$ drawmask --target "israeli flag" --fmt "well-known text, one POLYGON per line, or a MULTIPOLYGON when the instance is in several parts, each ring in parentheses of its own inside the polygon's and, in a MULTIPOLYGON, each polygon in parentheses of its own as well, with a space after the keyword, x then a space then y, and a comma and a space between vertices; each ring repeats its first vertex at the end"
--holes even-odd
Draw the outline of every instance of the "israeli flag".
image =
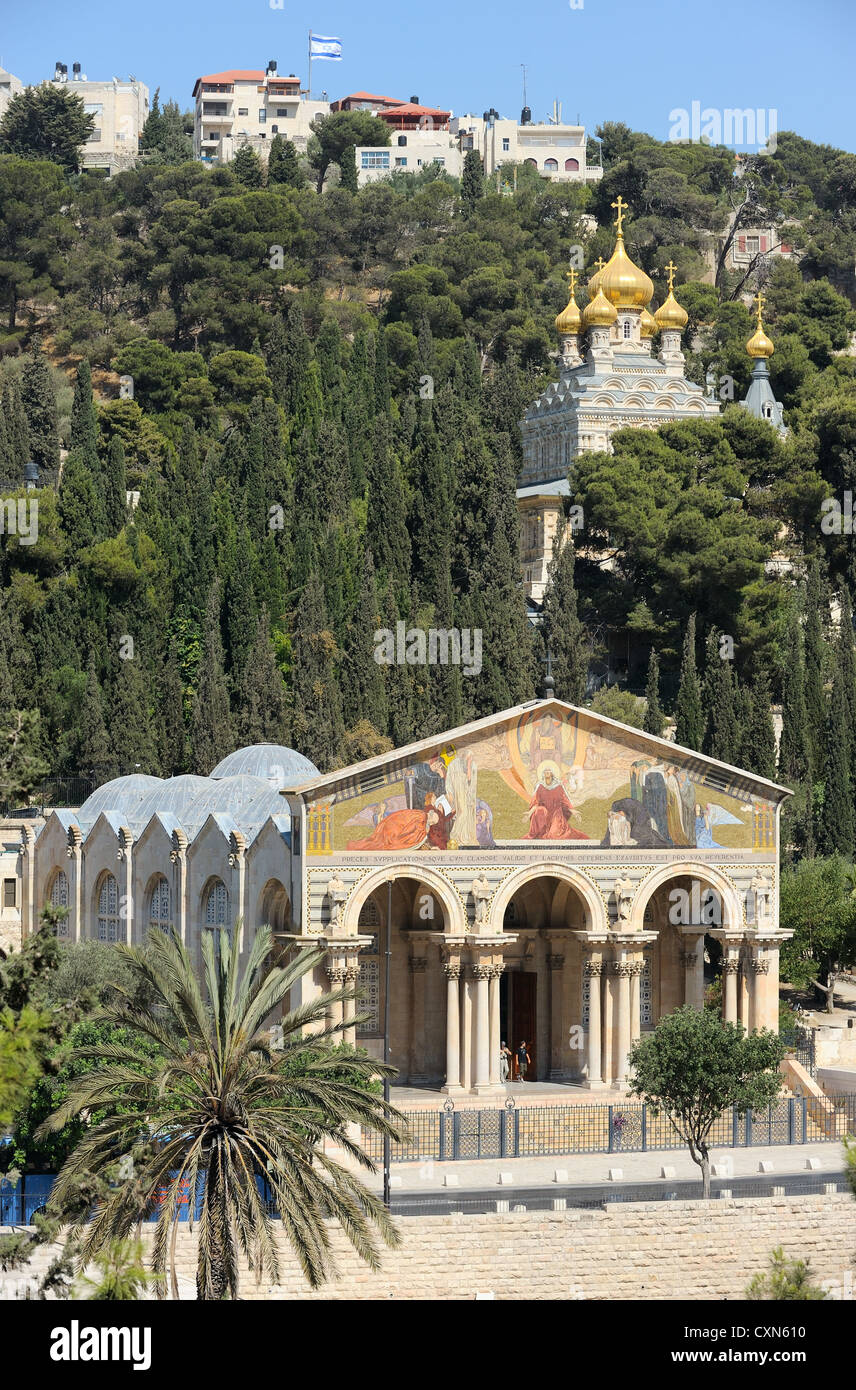
POLYGON ((340 39, 333 37, 327 37, 312 35, 310 39, 310 55, 313 59, 317 58, 338 61, 342 61, 342 44, 340 39))

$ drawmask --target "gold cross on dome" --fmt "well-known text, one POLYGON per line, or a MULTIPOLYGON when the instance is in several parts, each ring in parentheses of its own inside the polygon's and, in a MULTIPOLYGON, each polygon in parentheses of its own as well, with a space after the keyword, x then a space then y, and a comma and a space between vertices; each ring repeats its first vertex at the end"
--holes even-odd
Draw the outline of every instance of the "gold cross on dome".
POLYGON ((757 315, 757 320, 760 327, 762 316, 762 309, 765 302, 765 298, 759 289, 754 298, 756 303, 757 315))
POLYGON ((605 264, 605 259, 601 256, 595 261, 596 271, 600 272, 605 264))
POLYGON ((572 266, 566 273, 568 279, 570 284, 570 296, 573 299, 579 276, 578 271, 572 266))
POLYGON ((665 266, 665 270, 668 276, 668 286, 670 293, 673 289, 674 276, 677 268, 670 258, 669 263, 665 266))
POLYGON ((611 203, 611 207, 617 210, 617 216, 614 224, 619 235, 622 235, 622 224, 628 206, 619 193, 617 200, 611 203))

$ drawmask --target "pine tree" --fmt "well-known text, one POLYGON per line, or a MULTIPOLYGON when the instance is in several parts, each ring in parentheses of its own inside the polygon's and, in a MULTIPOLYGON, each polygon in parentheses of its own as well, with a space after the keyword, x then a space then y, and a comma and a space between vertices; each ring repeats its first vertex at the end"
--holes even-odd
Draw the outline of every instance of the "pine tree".
POLYGON ((805 612, 804 635, 806 730, 812 766, 819 769, 823 764, 823 753, 827 719, 826 700, 824 690, 824 675, 826 666, 822 619, 823 597, 819 563, 815 557, 809 565, 805 590, 805 612))
POLYGON ((696 617, 693 613, 688 620, 684 641, 679 687, 676 704, 676 725, 675 740, 678 745, 700 751, 705 729, 700 683, 697 671, 695 647, 696 617))
POLYGON ((771 698, 769 681, 765 669, 759 666, 750 687, 747 715, 743 725, 739 761, 740 766, 772 781, 776 775, 776 740, 771 714, 771 698))
POLYGON ((296 148, 290 140, 284 140, 278 133, 272 140, 268 157, 267 182, 269 187, 277 185, 295 188, 301 188, 304 182, 296 148))
POLYGON ((461 191, 461 202, 462 214, 466 220, 473 216, 477 202, 484 194, 484 171, 481 157, 477 150, 469 150, 465 156, 462 178, 461 191))
POLYGON ((277 664, 271 639, 268 612, 263 610, 259 617, 238 690, 237 727, 240 745, 263 743, 284 744, 288 737, 288 712, 285 688, 281 671, 277 664))
POLYGON ((21 380, 21 401, 27 421, 30 457, 38 466, 43 483, 55 481, 59 464, 59 442, 56 393, 54 387, 49 364, 42 350, 40 337, 35 335, 31 355, 26 359, 21 380))
POLYGON ((805 672, 802 639, 798 614, 794 612, 791 620, 784 665, 782 689, 782 731, 779 748, 778 777, 787 785, 813 781, 813 769, 808 738, 805 698, 805 672))
POLYGON ((193 770, 200 775, 209 775, 211 771, 235 746, 229 703, 228 687, 224 670, 223 648, 220 625, 220 582, 216 578, 210 589, 206 609, 203 634, 203 652, 192 704, 190 734, 193 770))
POLYGON ((703 692, 703 704, 706 719, 702 750, 706 755, 734 766, 739 746, 739 734, 736 705, 736 694, 731 660, 722 657, 718 632, 711 630, 706 643, 706 665, 703 692))
POLYGON ((356 146, 350 145, 345 148, 339 160, 340 178, 339 186, 345 191, 356 194, 358 190, 358 181, 356 159, 356 146))
POLYGON ((125 453, 124 446, 120 437, 115 435, 109 445, 105 478, 104 508, 108 533, 115 536, 125 526, 128 516, 125 453))
POLYGON ((840 666, 836 666, 829 705, 825 745, 823 805, 820 823, 820 850, 829 855, 840 853, 850 858, 853 854, 854 836, 854 818, 850 771, 852 733, 848 723, 848 714, 843 675, 840 666))
POLYGON ((560 699, 580 706, 585 698, 588 666, 588 650, 585 631, 578 617, 577 597, 574 580, 575 554, 572 539, 559 536, 555 546, 544 596, 541 629, 545 654, 550 653, 555 695, 560 699))
POLYGON ((94 657, 90 656, 87 666, 85 697, 79 718, 75 753, 78 771, 85 776, 93 776, 100 784, 118 775, 118 762, 109 737, 105 720, 102 693, 98 678, 94 657))
POLYGON ((264 182, 264 169, 261 159, 251 145, 245 144, 239 148, 231 165, 232 171, 237 181, 246 188, 254 190, 263 188, 264 182))
POLYGON ((664 726, 664 717, 659 698, 659 663, 656 653, 652 648, 649 658, 645 696, 646 702, 646 708, 643 723, 643 731, 662 738, 664 726))
POLYGON ((292 645, 292 726, 295 745, 323 771, 335 767, 339 760, 344 729, 340 688, 336 670, 337 649, 329 624, 321 581, 317 570, 313 569, 308 577, 295 612, 292 645))

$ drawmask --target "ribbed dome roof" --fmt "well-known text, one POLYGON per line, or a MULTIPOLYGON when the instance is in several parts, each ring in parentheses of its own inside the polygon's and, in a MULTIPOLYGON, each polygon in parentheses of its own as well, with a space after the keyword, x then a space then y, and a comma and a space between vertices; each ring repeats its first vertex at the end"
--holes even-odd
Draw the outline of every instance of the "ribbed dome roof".
POLYGON ((555 325, 557 332, 560 336, 576 335, 580 332, 581 316, 579 308, 573 296, 566 307, 555 319, 555 325))
POLYGON ((657 321, 647 308, 643 308, 640 317, 640 334, 643 339, 649 339, 653 337, 657 331, 658 327, 657 321))
MULTIPOLYGON (((249 804, 272 792, 270 784, 261 778, 247 775, 203 779, 205 784, 201 790, 186 806, 180 819, 187 829, 198 828, 212 813, 226 813, 239 822, 245 819, 244 813, 249 804)), ((279 810, 287 806, 274 790, 279 810)))
POLYGON ((161 782, 146 795, 135 814, 135 818, 145 823, 157 812, 170 813, 180 820, 188 806, 208 787, 212 785, 211 779, 189 774, 174 777, 161 782))
POLYGON ((113 779, 99 787, 87 798, 77 813, 79 821, 94 822, 100 814, 112 812, 137 820, 139 816, 139 808, 147 796, 154 790, 164 786, 162 779, 144 774, 136 773, 113 779))
POLYGON ((599 288, 596 295, 586 307, 582 315, 582 330, 595 326, 609 326, 617 320, 617 309, 605 298, 603 288, 599 288))
POLYGON ((320 775, 316 766, 308 759, 295 750, 281 745, 267 744, 258 744, 239 749, 223 758, 210 774, 211 778, 218 779, 230 777, 247 776, 263 779, 269 786, 279 790, 297 785, 320 775))
POLYGON ((646 273, 637 266, 626 253, 623 235, 619 232, 613 254, 603 270, 600 279, 600 288, 610 302, 618 308, 641 308, 648 304, 654 292, 653 283, 646 273))
POLYGON ((671 289, 670 289, 666 299, 654 316, 657 326, 661 329, 681 331, 685 328, 688 322, 688 315, 685 309, 677 302, 671 289))

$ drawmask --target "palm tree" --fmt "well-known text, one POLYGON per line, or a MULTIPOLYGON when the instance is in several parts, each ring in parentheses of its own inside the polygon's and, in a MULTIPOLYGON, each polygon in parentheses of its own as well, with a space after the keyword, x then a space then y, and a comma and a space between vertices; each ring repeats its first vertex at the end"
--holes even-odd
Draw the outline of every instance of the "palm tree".
POLYGON ((150 1286, 159 1282, 159 1276, 150 1272, 144 1267, 143 1242, 138 1239, 129 1241, 113 1240, 96 1255, 94 1262, 97 1273, 96 1277, 83 1275, 74 1290, 74 1298, 92 1301, 135 1301, 142 1298, 150 1286))
POLYGON ((197 1293, 200 1299, 236 1298, 241 1250, 257 1274, 278 1282, 280 1265, 272 1218, 260 1189, 262 1179, 308 1282, 316 1288, 334 1272, 328 1218, 334 1218, 369 1267, 379 1267, 378 1237, 390 1247, 399 1244, 399 1236, 382 1203, 355 1173, 322 1149, 329 1138, 357 1164, 373 1172, 374 1165, 346 1128, 356 1123, 399 1139, 401 1116, 377 1095, 371 1079, 393 1072, 369 1057, 330 1047, 344 1025, 327 1023, 328 1006, 351 995, 346 989, 325 995, 285 1013, 275 1049, 264 1025, 298 979, 320 963, 324 949, 303 949, 290 965, 271 964, 272 934, 267 926, 256 933, 244 969, 240 970, 240 930, 220 932, 216 951, 212 932, 203 933, 205 999, 187 950, 175 934, 151 931, 146 947, 118 946, 153 1003, 142 1008, 129 993, 104 1007, 103 1017, 159 1043, 163 1058, 143 1060, 130 1048, 117 1045, 77 1051, 78 1058, 100 1057, 101 1068, 75 1080, 63 1105, 41 1127, 46 1134, 82 1111, 100 1112, 58 1174, 52 1205, 72 1200, 85 1176, 113 1171, 122 1157, 133 1153, 132 1181, 115 1182, 89 1219, 77 1217, 82 1264, 129 1233, 141 1218, 136 1192, 143 1191, 149 1212, 158 1208, 152 1267, 160 1275, 171 1262, 173 1297, 177 1296, 173 1255, 182 1205, 194 1193, 198 1207, 197 1293))

